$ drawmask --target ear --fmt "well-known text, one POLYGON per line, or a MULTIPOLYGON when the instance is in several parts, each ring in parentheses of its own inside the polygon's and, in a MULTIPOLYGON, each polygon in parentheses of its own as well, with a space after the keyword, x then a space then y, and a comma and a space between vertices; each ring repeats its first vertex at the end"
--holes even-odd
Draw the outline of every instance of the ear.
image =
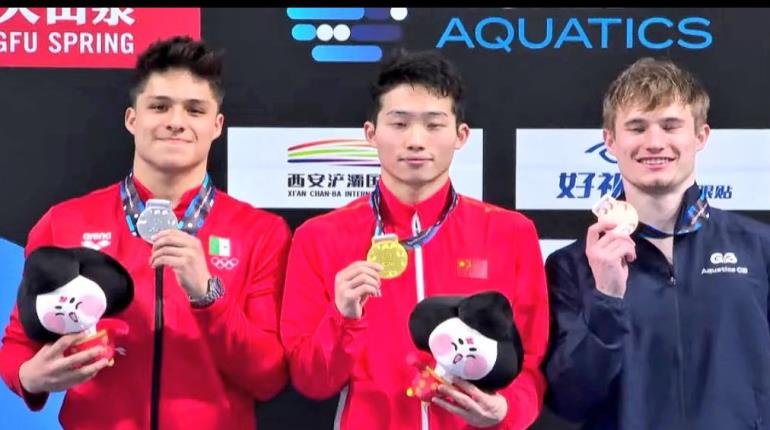
POLYGON ((454 146, 455 150, 459 150, 464 146, 468 139, 470 134, 470 128, 467 123, 461 123, 457 128, 457 139, 454 146))
POLYGON ((222 113, 218 113, 216 116, 215 121, 215 130, 214 135, 211 141, 215 140, 220 137, 222 130, 224 121, 224 117, 222 113))
POLYGON ((494 340, 500 341, 508 339, 510 335, 510 328, 513 324, 513 312, 509 300, 502 294, 496 291, 485 291, 467 297, 459 303, 458 311, 458 315, 461 320, 470 327, 478 331, 485 336, 494 340))
POLYGON ((710 134, 710 126, 704 122, 700 127, 696 128, 696 151, 702 150, 705 146, 707 142, 708 138, 710 134))
POLYGON ((124 123, 127 130, 133 135, 135 135, 135 131, 136 111, 131 105, 126 110, 125 114, 124 123))
POLYGON ((376 125, 370 121, 366 121, 364 124, 364 128, 365 138, 369 145, 376 148, 376 143, 374 139, 376 132, 376 125))
POLYGON ((617 154, 615 152, 615 135, 614 130, 604 128, 603 131, 603 139, 605 143, 606 148, 611 154, 617 158, 617 154))

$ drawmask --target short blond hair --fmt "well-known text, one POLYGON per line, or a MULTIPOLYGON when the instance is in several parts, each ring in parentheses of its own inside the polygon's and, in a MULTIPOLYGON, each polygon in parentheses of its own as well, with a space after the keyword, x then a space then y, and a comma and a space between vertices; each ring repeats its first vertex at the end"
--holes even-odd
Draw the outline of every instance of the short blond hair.
POLYGON ((618 110, 634 106, 642 106, 646 112, 678 102, 691 107, 696 128, 706 123, 710 100, 706 90, 694 75, 669 61, 646 57, 635 62, 621 73, 612 83, 606 93, 603 102, 603 128, 613 131, 618 110))

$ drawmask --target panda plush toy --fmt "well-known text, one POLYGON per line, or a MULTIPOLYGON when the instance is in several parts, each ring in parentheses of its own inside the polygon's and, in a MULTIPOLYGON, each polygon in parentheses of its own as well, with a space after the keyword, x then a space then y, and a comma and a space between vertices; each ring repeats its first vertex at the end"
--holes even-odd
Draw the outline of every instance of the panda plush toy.
POLYGON ((455 378, 464 379, 484 391, 491 393, 508 386, 520 372, 523 359, 523 349, 519 333, 513 321, 513 311, 507 298, 499 292, 487 291, 468 296, 435 296, 427 298, 417 304, 410 315, 409 328, 414 345, 423 353, 410 355, 406 360, 418 370, 416 375, 407 391, 407 395, 428 402, 436 395, 440 384, 451 384, 455 378))
POLYGON ((64 248, 48 246, 35 249, 26 259, 17 298, 19 319, 28 338, 42 343, 53 342, 63 335, 72 333, 87 332, 89 337, 65 351, 65 356, 98 345, 104 346, 104 353, 94 361, 105 357, 112 366, 116 349, 114 340, 128 334, 128 325, 122 320, 106 318, 123 310, 131 303, 134 293, 133 281, 126 269, 118 262, 107 254, 88 248, 64 248))

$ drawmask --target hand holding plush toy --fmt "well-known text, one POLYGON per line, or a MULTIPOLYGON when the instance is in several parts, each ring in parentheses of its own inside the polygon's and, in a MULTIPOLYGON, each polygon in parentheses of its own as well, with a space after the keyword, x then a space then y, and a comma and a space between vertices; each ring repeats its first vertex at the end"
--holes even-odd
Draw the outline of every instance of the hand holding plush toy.
POLYGON ((111 366, 114 361, 115 339, 128 334, 128 325, 120 320, 101 317, 105 315, 112 315, 125 309, 133 299, 133 283, 129 274, 123 266, 107 254, 86 248, 41 247, 30 254, 25 262, 23 278, 19 290, 17 300, 19 318, 28 337, 42 343, 53 342, 67 334, 85 332, 87 337, 63 351, 65 357, 101 344, 103 352, 91 362, 106 358, 111 366))
POLYGON ((407 357, 408 363, 419 370, 406 394, 427 402, 438 394, 438 387, 442 384, 452 384, 454 379, 459 378, 470 382, 483 391, 494 392, 509 385, 520 371, 523 358, 523 350, 519 334, 513 322, 513 313, 508 298, 497 292, 489 291, 466 297, 460 296, 436 296, 427 298, 416 305, 410 316, 409 327, 414 344, 423 352, 407 357), (435 367, 429 365, 435 358, 435 367))

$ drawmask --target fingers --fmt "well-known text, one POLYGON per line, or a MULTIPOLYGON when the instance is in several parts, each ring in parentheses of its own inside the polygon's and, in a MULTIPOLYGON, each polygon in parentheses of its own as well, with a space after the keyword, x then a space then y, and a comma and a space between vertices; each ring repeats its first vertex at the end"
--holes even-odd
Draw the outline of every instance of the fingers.
POLYGON ((80 383, 92 378, 100 371, 109 365, 109 359, 103 358, 95 362, 81 367, 73 371, 75 377, 76 383, 80 383))
POLYGON ((586 239, 586 248, 592 247, 600 238, 601 234, 610 231, 618 225, 615 222, 607 220, 599 220, 588 228, 586 239))
POLYGON ((188 261, 188 257, 184 256, 176 256, 164 255, 166 256, 155 257, 151 257, 150 265, 153 267, 166 266, 170 267, 175 268, 179 267, 183 265, 188 261))
POLYGON ((370 286, 377 290, 381 287, 381 280, 379 275, 380 265, 363 261, 354 262, 354 263, 342 270, 336 275, 335 284, 337 289, 344 290, 353 290, 365 286, 370 286))
POLYGON ((73 386, 89 380, 96 376, 100 371, 109 365, 109 360, 103 358, 94 362, 76 369, 71 369, 63 371, 59 377, 59 381, 57 384, 60 389, 68 389, 73 386))
POLYGON ((340 293, 345 300, 348 301, 358 300, 363 301, 368 297, 373 296, 380 297, 381 293, 380 289, 371 285, 364 284, 354 289, 350 289, 342 290, 340 293))
POLYGON ((185 246, 196 242, 200 243, 200 241, 195 237, 181 230, 175 229, 166 229, 155 234, 151 239, 153 242, 153 250, 166 246, 185 246))
POLYGON ((377 263, 362 261, 356 261, 338 273, 340 280, 345 281, 351 280, 359 274, 365 273, 379 280, 379 274, 383 267, 377 263))
POLYGON ((439 393, 454 400, 459 407, 468 412, 477 411, 475 412, 481 413, 479 405, 465 393, 449 385, 441 384, 438 389, 439 393))
POLYGON ((342 281, 349 284, 350 288, 354 289, 359 287, 363 285, 369 285, 379 289, 381 286, 381 280, 376 273, 365 272, 361 272, 354 277, 348 281, 342 281))
POLYGON ((481 401, 486 397, 486 393, 481 390, 470 382, 458 378, 453 381, 453 384, 461 390, 473 400, 477 402, 481 401))
POLYGON ((630 238, 620 238, 608 244, 604 249, 608 259, 613 261, 622 260, 627 262, 631 262, 635 260, 636 256, 635 244, 633 242, 630 238))
POLYGON ((433 397, 431 401, 435 404, 446 410, 467 420, 469 419, 468 413, 466 410, 454 405, 443 399, 439 397, 433 397))
MULTIPOLYGON (((589 258, 605 256, 622 244, 625 251, 633 250, 633 252, 624 252, 624 255, 632 256, 632 259, 635 258, 635 243, 632 238, 628 235, 610 230, 605 232, 599 239, 598 234, 603 226, 599 222, 590 227, 586 240, 586 253, 589 258)), ((604 226, 613 224, 604 224, 604 226)))
POLYGON ((42 348, 47 349, 47 357, 54 357, 62 355, 68 348, 77 343, 83 340, 89 336, 86 332, 79 332, 65 335, 61 337, 52 344, 48 344, 42 348))
POLYGON ((94 346, 94 347, 76 353, 63 358, 58 363, 57 367, 65 369, 76 369, 93 360, 100 356, 104 351, 103 347, 99 346, 94 346))

